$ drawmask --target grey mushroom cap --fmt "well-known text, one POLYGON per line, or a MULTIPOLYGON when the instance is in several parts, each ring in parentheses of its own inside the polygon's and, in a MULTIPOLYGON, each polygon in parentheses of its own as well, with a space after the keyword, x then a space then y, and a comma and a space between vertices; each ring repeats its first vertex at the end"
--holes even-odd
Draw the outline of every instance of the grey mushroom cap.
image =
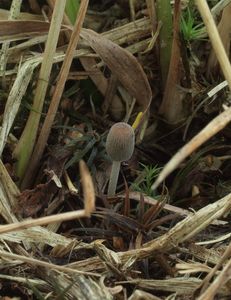
POLYGON ((133 153, 135 144, 135 136, 134 129, 128 124, 124 122, 120 122, 114 124, 109 131, 106 142, 106 150, 112 161, 125 161, 130 159, 133 153))

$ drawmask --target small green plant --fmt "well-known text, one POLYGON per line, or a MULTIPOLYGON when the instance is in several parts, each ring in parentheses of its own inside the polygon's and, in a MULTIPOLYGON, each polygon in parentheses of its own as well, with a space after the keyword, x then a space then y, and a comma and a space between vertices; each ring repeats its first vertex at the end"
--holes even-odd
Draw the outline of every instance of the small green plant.
POLYGON ((155 179, 159 174, 161 170, 161 168, 156 165, 155 166, 151 165, 147 165, 140 163, 141 167, 142 165, 142 171, 141 169, 140 174, 136 180, 131 186, 132 190, 144 193, 145 194, 148 196, 152 197, 156 196, 155 191, 153 191, 151 187, 152 187, 153 182, 155 179))
POLYGON ((188 43, 194 40, 202 39, 204 35, 205 31, 205 29, 202 23, 198 24, 196 24, 196 20, 194 16, 193 17, 193 12, 191 8, 188 7, 184 14, 182 14, 181 21, 181 30, 184 40, 188 42, 188 43))

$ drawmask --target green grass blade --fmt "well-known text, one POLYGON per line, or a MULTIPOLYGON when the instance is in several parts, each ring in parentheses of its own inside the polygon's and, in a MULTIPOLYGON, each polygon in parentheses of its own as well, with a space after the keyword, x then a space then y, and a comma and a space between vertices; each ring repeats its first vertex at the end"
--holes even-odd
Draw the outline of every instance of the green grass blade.
POLYGON ((80 4, 78 0, 67 0, 66 5, 66 6, 65 10, 68 17, 71 23, 74 24, 76 19, 77 14, 79 9, 80 4))

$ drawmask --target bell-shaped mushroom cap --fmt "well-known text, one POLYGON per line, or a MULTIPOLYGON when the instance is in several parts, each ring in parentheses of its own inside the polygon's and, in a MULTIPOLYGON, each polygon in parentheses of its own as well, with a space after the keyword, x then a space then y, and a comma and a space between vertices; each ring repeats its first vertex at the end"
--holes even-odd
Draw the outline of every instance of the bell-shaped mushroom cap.
POLYGON ((134 129, 128 124, 124 122, 118 122, 120 123, 115 123, 111 128, 108 134, 106 142, 106 150, 112 161, 124 161, 128 160, 132 156, 134 149, 135 142, 135 138, 134 129))

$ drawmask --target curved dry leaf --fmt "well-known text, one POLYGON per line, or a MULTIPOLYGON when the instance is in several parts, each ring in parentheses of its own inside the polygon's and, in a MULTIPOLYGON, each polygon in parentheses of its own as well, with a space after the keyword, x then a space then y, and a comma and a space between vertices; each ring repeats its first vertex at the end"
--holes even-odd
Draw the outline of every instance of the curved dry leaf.
POLYGON ((136 98, 137 102, 142 108, 144 111, 148 109, 151 101, 152 94, 151 89, 147 77, 137 59, 129 52, 113 42, 112 41, 93 31, 88 29, 83 29, 81 32, 81 36, 89 43, 91 48, 98 54, 110 69, 118 78, 121 83, 128 91, 132 96, 136 98))

